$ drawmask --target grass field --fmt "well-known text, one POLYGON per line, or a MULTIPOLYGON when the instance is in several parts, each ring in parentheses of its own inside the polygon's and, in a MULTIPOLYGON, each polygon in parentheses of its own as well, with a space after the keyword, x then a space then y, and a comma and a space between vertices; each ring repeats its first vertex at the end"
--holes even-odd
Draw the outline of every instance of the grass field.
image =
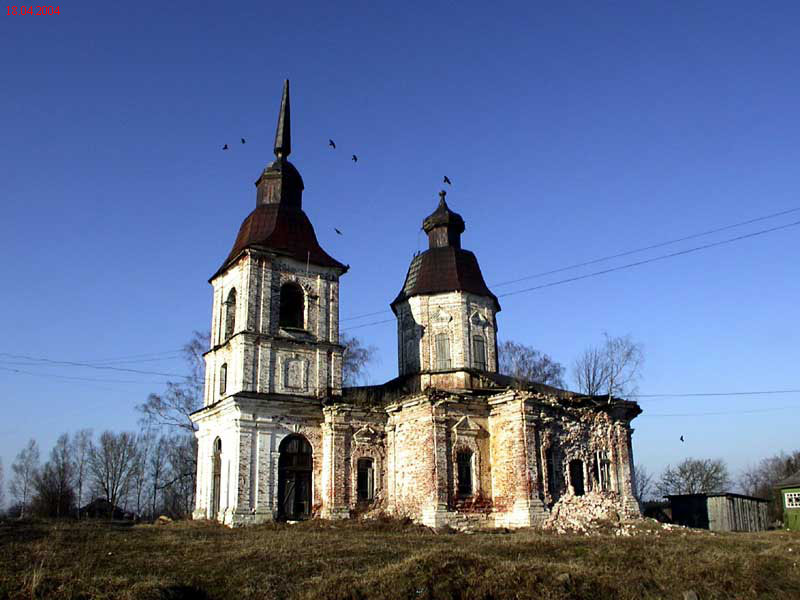
POLYGON ((141 599, 274 599, 415 599, 608 598, 683 598, 683 591, 695 590, 701 598, 800 598, 800 534, 785 532, 750 534, 711 534, 706 532, 664 531, 652 525, 642 527, 643 533, 626 538, 613 535, 574 536, 528 531, 466 534, 433 532, 418 526, 391 521, 365 523, 312 521, 293 525, 273 524, 234 530, 203 522, 178 522, 165 525, 113 526, 107 523, 3 522, 0 526, 0 598, 93 599, 98 598, 141 599))

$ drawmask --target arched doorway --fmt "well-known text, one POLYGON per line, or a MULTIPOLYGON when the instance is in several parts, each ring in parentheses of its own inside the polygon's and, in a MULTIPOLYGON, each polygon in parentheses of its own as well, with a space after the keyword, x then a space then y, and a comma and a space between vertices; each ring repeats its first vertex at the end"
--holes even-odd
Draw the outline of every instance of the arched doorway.
POLYGON ((306 439, 299 435, 290 435, 281 442, 279 449, 278 498, 278 517, 294 521, 310 517, 311 506, 312 447, 306 439))

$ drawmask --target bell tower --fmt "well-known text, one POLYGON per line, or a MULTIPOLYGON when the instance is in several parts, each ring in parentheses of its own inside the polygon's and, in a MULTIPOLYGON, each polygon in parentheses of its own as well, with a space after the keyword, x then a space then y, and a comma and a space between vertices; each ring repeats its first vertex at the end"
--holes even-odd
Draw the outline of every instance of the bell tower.
POLYGON ((398 359, 400 375, 419 375, 421 389, 430 386, 451 389, 470 388, 472 379, 471 372, 497 372, 497 329, 496 314, 500 309, 498 300, 485 284, 477 259, 473 253, 461 248, 461 236, 465 229, 464 219, 448 207, 445 191, 441 191, 439 203, 435 211, 423 220, 423 229, 428 237, 429 249, 415 256, 410 265, 403 288, 391 305, 398 322, 398 359))
POLYGON ((274 146, 275 159, 263 171, 256 182, 256 207, 244 221, 231 251, 221 267, 210 280, 214 290, 212 317, 211 349, 206 356, 206 380, 205 405, 209 406, 240 393, 273 394, 319 399, 341 393, 341 348, 338 343, 338 312, 339 278, 348 268, 329 256, 319 245, 312 224, 302 209, 303 179, 288 157, 291 152, 291 133, 289 84, 285 81, 274 146))
MULTIPOLYGON (((198 481, 196 518, 214 518, 229 524, 272 518, 282 510, 278 503, 277 458, 280 443, 291 431, 300 432, 299 414, 304 414, 303 424, 321 420, 324 400, 341 396, 343 347, 339 344, 339 277, 349 269, 329 255, 320 247, 312 225, 302 208, 303 178, 288 158, 292 151, 289 82, 284 83, 274 146, 275 159, 263 170, 256 182, 256 206, 241 225, 231 251, 210 280, 213 290, 210 348, 206 354, 204 408, 191 416, 198 425, 198 481)), ((310 498, 296 506, 311 506, 310 498)), ((303 444, 315 442, 300 436, 303 444)))

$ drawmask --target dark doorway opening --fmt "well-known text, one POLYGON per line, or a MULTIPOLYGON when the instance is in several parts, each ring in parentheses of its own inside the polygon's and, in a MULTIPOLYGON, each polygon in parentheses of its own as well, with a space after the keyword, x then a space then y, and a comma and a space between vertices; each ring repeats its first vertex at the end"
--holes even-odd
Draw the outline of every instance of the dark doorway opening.
POLYGON ((457 489, 457 495, 462 498, 471 496, 473 493, 472 477, 473 479, 472 466, 472 452, 468 451, 462 451, 457 453, 457 472, 458 476, 457 489))
POLYGON ((290 435, 281 442, 279 449, 280 453, 279 462, 278 485, 278 514, 279 518, 290 520, 299 520, 308 518, 311 513, 312 449, 308 441, 300 435, 290 435))
POLYGON ((570 484, 571 482, 575 496, 582 496, 585 492, 584 483, 583 462, 580 460, 576 459, 569 462, 569 468, 570 484))
POLYGON ((360 458, 357 463, 357 498, 359 502, 368 503, 374 499, 374 461, 370 458, 360 458))
POLYGON ((563 485, 560 484, 559 479, 563 484, 563 467, 560 466, 558 456, 555 448, 551 445, 545 449, 545 457, 547 480, 547 491, 550 497, 550 507, 558 501, 563 490, 563 485))

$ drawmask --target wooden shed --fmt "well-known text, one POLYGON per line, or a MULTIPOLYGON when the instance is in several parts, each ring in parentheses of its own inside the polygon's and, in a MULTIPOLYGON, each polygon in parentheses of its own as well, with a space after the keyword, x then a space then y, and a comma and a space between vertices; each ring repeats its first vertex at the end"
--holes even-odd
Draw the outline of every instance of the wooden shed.
POLYGON ((800 531, 800 470, 797 473, 779 482, 775 487, 780 491, 783 511, 783 517, 784 527, 791 530, 800 531))
POLYGON ((667 496, 671 506, 673 522, 685 526, 708 529, 714 531, 766 531, 768 520, 767 514, 769 501, 765 499, 732 493, 719 493, 717 494, 694 494, 672 495, 667 496))

